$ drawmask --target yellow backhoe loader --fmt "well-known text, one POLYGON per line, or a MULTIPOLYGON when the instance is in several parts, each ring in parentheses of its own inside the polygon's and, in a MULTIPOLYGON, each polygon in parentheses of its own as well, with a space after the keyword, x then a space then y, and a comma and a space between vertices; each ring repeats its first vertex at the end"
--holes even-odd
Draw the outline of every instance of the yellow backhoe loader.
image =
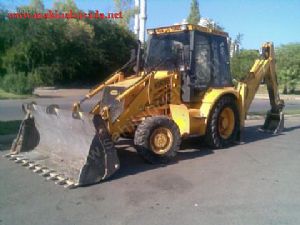
POLYGON ((72 112, 60 109, 56 104, 45 107, 32 103, 23 106, 26 116, 20 128, 19 133, 12 146, 9 158, 16 161, 42 175, 68 187, 81 186, 93 184, 110 177, 119 169, 120 165, 115 145, 119 138, 123 136, 132 137, 137 153, 147 161, 151 163, 167 163, 175 156, 180 147, 181 139, 190 136, 203 136, 208 145, 214 148, 223 148, 239 142, 249 107, 261 82, 266 82, 270 99, 271 108, 261 129, 276 134, 283 130, 283 111, 284 103, 279 97, 277 80, 275 70, 274 48, 272 43, 263 43, 261 58, 256 60, 245 80, 234 85, 230 72, 228 40, 227 33, 199 26, 188 24, 149 29, 147 47, 142 58, 140 48, 127 64, 109 77, 106 81, 91 89, 82 100, 74 104, 72 112), (82 112, 80 107, 85 101, 98 96, 98 102, 89 113, 82 112))

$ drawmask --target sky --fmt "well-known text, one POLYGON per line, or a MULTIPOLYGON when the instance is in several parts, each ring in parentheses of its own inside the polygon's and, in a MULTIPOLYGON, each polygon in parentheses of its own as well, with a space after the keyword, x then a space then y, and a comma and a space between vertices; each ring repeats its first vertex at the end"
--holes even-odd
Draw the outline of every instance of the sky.
MULTIPOLYGON (((273 41, 276 46, 293 42, 300 42, 300 0, 198 0, 199 2, 201 17, 210 18, 219 23, 233 39, 239 33, 243 34, 242 48, 251 49, 258 49, 263 42, 268 41, 273 41)), ((189 13, 191 0, 148 0, 147 5, 147 28, 171 25, 180 22, 187 17, 189 13)), ((114 12, 114 7, 113 0, 75 0, 78 7, 85 11, 98 9, 103 12, 114 12)), ((14 11, 16 6, 25 5, 29 4, 30 0, 0 0, 0 5, 4 6, 11 11, 14 11)), ((51 8, 53 4, 53 0, 44 0, 45 8, 51 8)))

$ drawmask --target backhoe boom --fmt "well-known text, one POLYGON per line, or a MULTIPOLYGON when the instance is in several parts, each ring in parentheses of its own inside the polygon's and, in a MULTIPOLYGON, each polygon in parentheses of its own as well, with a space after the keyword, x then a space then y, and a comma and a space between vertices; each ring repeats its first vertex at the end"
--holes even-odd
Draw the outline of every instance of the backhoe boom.
MULTIPOLYGON (((279 95, 277 77, 275 70, 275 55, 274 50, 273 43, 267 42, 262 47, 262 53, 261 58, 256 60, 251 69, 248 75, 244 81, 238 82, 238 90, 239 90, 242 102, 241 113, 242 118, 245 118, 248 112, 249 108, 262 81, 266 82, 268 91, 271 108, 267 116, 267 120, 272 116, 279 117, 283 117, 282 112, 284 105, 284 101, 280 99, 279 95)), ((282 121, 283 124, 283 118, 282 121)))

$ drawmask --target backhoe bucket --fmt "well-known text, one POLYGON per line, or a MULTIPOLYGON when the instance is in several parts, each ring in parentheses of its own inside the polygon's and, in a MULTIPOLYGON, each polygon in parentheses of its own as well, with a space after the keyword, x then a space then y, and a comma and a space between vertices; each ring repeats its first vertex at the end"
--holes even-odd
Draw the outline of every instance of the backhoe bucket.
POLYGON ((26 116, 21 125, 19 133, 12 146, 11 151, 10 158, 30 168, 51 180, 55 180, 59 183, 69 187, 82 186, 97 183, 113 175, 119 169, 119 161, 115 147, 108 132, 104 120, 99 116, 92 117, 79 112, 78 117, 74 117, 70 111, 58 109, 56 105, 45 107, 39 106, 35 104, 28 104, 26 107, 26 116))
POLYGON ((274 134, 278 134, 282 132, 284 128, 284 116, 283 112, 276 113, 272 113, 270 110, 267 114, 264 124, 261 128, 262 132, 263 131, 269 132, 274 134))

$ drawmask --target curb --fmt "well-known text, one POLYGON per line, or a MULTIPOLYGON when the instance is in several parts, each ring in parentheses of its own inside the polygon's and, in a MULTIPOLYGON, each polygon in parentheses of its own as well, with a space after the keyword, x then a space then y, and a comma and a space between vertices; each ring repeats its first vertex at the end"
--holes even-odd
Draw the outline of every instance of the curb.
POLYGON ((42 87, 37 87, 33 90, 35 91, 36 90, 57 90, 58 88, 54 86, 46 86, 42 87))
POLYGON ((0 135, 0 144, 11 144, 14 139, 15 138, 17 134, 9 134, 7 135, 0 135))
MULTIPOLYGON (((247 120, 256 120, 265 119, 265 116, 263 115, 247 115, 246 121, 247 120)), ((300 114, 290 114, 292 115, 288 114, 284 114, 284 117, 287 118, 300 117, 300 114)))
MULTIPOLYGON (((296 95, 282 95, 281 93, 280 98, 280 99, 289 101, 290 100, 300 100, 300 96, 296 95)), ((269 100, 269 98, 268 94, 256 94, 255 97, 255 99, 258 99, 269 100)))
POLYGON ((246 120, 258 120, 266 118, 264 117, 266 116, 258 115, 247 115, 246 120))

